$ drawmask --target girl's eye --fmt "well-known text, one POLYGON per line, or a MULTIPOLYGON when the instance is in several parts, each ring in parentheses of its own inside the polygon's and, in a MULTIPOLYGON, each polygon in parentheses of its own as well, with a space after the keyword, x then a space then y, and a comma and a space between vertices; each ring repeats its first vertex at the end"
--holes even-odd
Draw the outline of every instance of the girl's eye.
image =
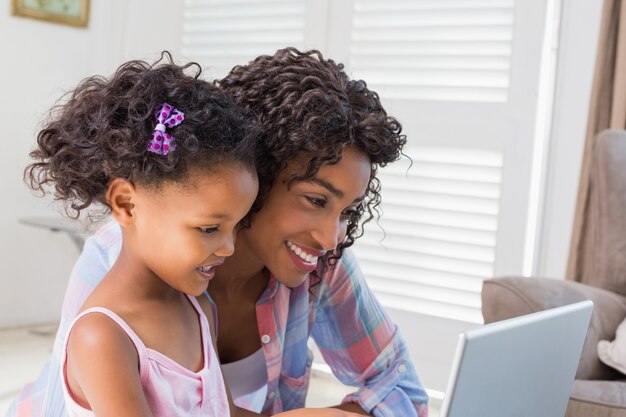
POLYGON ((218 228, 217 226, 212 226, 208 227, 200 227, 199 229, 201 233, 208 235, 212 234, 216 232, 217 232, 218 228))
POLYGON ((306 197, 309 202, 315 206, 318 207, 324 208, 326 205, 326 200, 322 198, 310 197, 308 196, 306 197))

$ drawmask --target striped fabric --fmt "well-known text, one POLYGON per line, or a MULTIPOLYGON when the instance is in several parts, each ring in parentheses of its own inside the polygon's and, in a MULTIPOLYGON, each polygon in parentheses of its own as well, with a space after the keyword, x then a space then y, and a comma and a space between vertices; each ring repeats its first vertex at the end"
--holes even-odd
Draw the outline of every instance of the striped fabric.
MULTIPOLYGON (((313 337, 326 361, 340 381, 356 388, 355 392, 345 397, 343 402, 356 402, 366 411, 378 417, 405 416, 428 417, 428 398, 410 360, 405 342, 366 284, 355 257, 350 250, 346 250, 341 260, 323 274, 320 283, 311 285, 308 280, 297 288, 289 289, 272 276, 256 307, 258 325, 267 365, 268 393, 262 411, 266 415, 303 407, 310 379, 312 355, 307 346, 308 337, 313 337)), ((10 408, 7 417, 45 416, 50 417, 66 417, 61 381, 57 371, 67 330, 88 295, 103 277, 118 255, 121 245, 121 231, 116 223, 110 222, 87 240, 84 250, 75 266, 66 291, 61 321, 51 360, 35 382, 25 387, 18 399, 10 408)))
MULTIPOLYGON (((79 314, 70 326, 70 331, 76 322, 82 317, 89 314, 101 314, 107 316, 121 328, 132 342, 137 352, 141 385, 153 417, 230 417, 228 400, 218 359, 212 344, 208 321, 195 298, 188 296, 193 307, 197 311, 201 332, 202 350, 204 362, 203 367, 198 371, 192 371, 158 351, 148 348, 130 326, 120 316, 108 309, 101 307, 90 308, 79 314)), ((95 417, 95 412, 85 408, 73 399, 67 379, 67 355, 63 354, 60 372, 66 408, 70 417, 95 417)), ((64 343, 66 351, 68 341, 64 343)))

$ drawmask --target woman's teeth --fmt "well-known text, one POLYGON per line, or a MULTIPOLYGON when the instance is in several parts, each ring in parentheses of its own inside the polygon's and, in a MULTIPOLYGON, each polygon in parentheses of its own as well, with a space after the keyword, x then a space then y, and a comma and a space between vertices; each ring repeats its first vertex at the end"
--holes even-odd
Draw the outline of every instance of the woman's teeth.
POLYGON ((209 266, 204 266, 197 268, 197 270, 203 273, 208 273, 212 270, 213 266, 211 265, 209 266))
POLYGON ((287 240, 287 245, 290 250, 294 253, 301 259, 306 262, 311 263, 317 263, 318 259, 318 257, 312 255, 305 252, 300 248, 292 243, 288 241, 287 240))

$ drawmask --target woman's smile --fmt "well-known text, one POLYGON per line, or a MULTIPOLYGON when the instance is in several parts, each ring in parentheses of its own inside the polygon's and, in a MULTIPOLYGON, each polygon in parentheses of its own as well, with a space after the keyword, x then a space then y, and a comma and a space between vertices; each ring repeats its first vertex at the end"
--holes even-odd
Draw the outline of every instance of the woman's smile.
POLYGON ((318 261, 319 257, 325 253, 323 252, 319 255, 313 255, 311 249, 305 249, 289 241, 286 241, 285 245, 290 255, 296 266, 303 270, 307 272, 312 272, 316 268, 318 261))

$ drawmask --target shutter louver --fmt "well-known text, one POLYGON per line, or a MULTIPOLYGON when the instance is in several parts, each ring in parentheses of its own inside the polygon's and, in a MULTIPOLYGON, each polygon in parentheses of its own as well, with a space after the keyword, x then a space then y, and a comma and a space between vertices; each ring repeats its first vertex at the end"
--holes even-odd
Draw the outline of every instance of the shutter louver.
POLYGON ((234 65, 242 65, 262 54, 272 54, 278 49, 288 46, 302 47, 304 40, 306 3, 302 0, 187 0, 183 16, 182 53, 188 59, 199 62, 206 70, 210 78, 223 78, 234 65))
POLYGON ((483 279, 492 277, 494 270, 497 224, 499 208, 502 156, 500 151, 453 148, 414 147, 411 153, 413 164, 410 168, 407 161, 396 163, 380 171, 383 215, 378 225, 373 221, 366 226, 366 234, 355 243, 355 251, 370 285, 385 306, 476 323, 482 322, 480 307, 480 293, 483 279))
POLYGON ((390 0, 382 2, 378 0, 355 0, 350 64, 353 72, 366 81, 386 98, 430 100, 486 102, 507 102, 510 74, 514 8, 513 0, 390 0))

